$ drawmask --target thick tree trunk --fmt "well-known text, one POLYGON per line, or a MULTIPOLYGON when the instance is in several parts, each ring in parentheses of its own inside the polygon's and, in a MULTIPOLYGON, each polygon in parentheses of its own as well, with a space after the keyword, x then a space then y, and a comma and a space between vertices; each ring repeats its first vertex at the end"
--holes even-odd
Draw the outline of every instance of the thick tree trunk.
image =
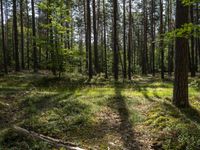
MULTIPOLYGON (((183 37, 176 37, 175 52, 175 79, 174 83, 173 100, 173 104, 177 106, 178 107, 187 107, 189 106, 188 95, 188 58, 189 46, 188 39, 187 39, 183 37)), ((181 1, 182 0, 176 0, 177 4, 176 2, 176 29, 178 29, 182 27, 185 23, 188 23, 188 10, 189 12, 188 6, 184 6, 181 1)))

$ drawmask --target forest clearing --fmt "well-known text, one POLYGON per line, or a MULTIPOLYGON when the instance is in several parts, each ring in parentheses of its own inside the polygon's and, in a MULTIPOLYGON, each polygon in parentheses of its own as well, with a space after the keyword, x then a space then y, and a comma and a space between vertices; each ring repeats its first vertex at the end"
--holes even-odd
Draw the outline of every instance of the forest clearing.
POLYGON ((200 150, 200 0, 0 0, 0 150, 200 150))
POLYGON ((200 105, 199 80, 190 79, 190 98, 191 108, 183 109, 179 110, 171 104, 172 92, 172 82, 169 80, 163 82, 158 78, 135 76, 133 81, 120 81, 116 83, 105 79, 101 77, 97 77, 88 83, 86 78, 82 76, 72 75, 61 78, 57 78, 44 72, 36 75, 25 73, 12 74, 1 78, 0 83, 0 105, 1 109, 0 140, 2 149, 44 149, 58 148, 57 146, 53 146, 47 142, 33 138, 33 137, 22 132, 14 129, 14 125, 47 136, 72 143, 81 148, 88 149, 142 149, 161 149, 162 146, 166 149, 198 149, 200 134, 200 119, 199 115, 200 105))

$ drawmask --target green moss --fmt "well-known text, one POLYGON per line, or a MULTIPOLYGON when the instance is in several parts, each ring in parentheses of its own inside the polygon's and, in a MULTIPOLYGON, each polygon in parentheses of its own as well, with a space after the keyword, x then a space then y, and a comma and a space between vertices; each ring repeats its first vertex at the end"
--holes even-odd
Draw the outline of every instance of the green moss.
MULTIPOLYGON (((200 125, 200 121, 198 113, 200 109, 199 93, 198 84, 190 79, 190 96, 192 108, 185 110, 179 110, 170 104, 174 84, 170 81, 162 81, 157 78, 135 76, 134 81, 120 81, 116 83, 111 80, 106 80, 101 76, 94 77, 92 81, 88 82, 84 76, 72 74, 61 78, 57 78, 50 75, 47 77, 43 74, 34 75, 27 73, 21 73, 0 77, 0 109, 0 113, 3 119, 11 117, 5 124, 0 133, 0 145, 8 149, 25 148, 28 146, 32 149, 40 149, 48 145, 40 141, 36 141, 31 138, 27 138, 15 131, 10 131, 8 125, 15 123, 29 130, 36 132, 82 145, 86 147, 92 147, 99 146, 101 150, 108 147, 108 141, 112 141, 117 137, 116 133, 120 132, 116 129, 122 124, 128 124, 130 130, 134 129, 134 126, 141 125, 147 126, 148 131, 156 136, 159 141, 162 141, 164 149, 194 149, 199 146, 200 140, 199 131, 200 125), (7 111, 6 104, 12 111, 7 111)), ((120 133, 123 138, 127 133, 122 133, 123 129, 120 133)), ((118 140, 123 140, 119 136, 118 140)))

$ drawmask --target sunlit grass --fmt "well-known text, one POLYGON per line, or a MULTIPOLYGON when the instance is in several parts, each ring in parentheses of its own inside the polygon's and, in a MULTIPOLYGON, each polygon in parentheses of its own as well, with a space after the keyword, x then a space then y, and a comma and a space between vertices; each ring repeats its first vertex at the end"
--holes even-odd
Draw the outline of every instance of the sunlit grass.
MULTIPOLYGON (((0 78, 0 108, 5 108, 4 106, 8 104, 12 107, 17 107, 17 111, 15 111, 15 115, 18 119, 16 123, 21 126, 27 129, 56 138, 77 143, 86 147, 92 147, 99 145, 106 147, 108 143, 105 142, 111 139, 111 142, 118 132, 112 128, 115 124, 115 117, 118 116, 117 119, 121 119, 119 116, 123 117, 120 111, 125 111, 131 124, 133 128, 138 125, 144 125, 149 127, 149 132, 155 132, 157 136, 159 132, 163 132, 166 134, 166 138, 158 139, 164 142, 163 147, 166 149, 173 147, 178 143, 178 148, 190 141, 188 141, 182 137, 187 128, 191 128, 195 124, 195 131, 199 131, 196 125, 199 126, 199 122, 195 123, 186 117, 184 113, 178 110, 171 104, 171 100, 173 92, 173 83, 170 81, 162 81, 156 78, 154 79, 150 77, 146 78, 138 76, 131 82, 127 81, 125 82, 121 81, 117 83, 103 79, 100 77, 95 78, 89 83, 87 82, 85 77, 73 78, 67 76, 60 79, 50 76, 25 74, 11 75, 7 77, 0 78), (180 134, 177 141, 173 141, 172 139, 174 130, 180 134), (6 99, 12 99, 9 101, 6 99)), ((199 111, 200 107, 199 96, 200 96, 198 87, 190 85, 189 94, 190 92, 191 105, 199 111)), ((4 136, 0 134, 0 142, 6 147, 12 146, 5 142, 10 135, 4 136)), ((32 146, 39 146, 38 141, 36 142, 27 141, 27 144, 31 143, 32 146)), ((12 141, 16 147, 16 145, 24 142, 22 137, 22 141, 12 141)), ((15 137, 14 131, 7 133, 9 133, 15 137)), ((188 137, 191 141, 192 136, 188 137)), ((44 144, 41 142, 40 146, 44 144)))

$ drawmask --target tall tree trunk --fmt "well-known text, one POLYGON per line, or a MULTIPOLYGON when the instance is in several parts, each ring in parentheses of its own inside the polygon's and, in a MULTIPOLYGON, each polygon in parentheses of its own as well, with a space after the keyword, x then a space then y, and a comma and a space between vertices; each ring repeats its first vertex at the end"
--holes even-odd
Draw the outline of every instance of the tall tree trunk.
POLYGON ((88 44, 87 39, 88 41, 87 37, 88 39, 87 26, 87 1, 85 0, 83 1, 84 11, 84 18, 85 32, 85 40, 86 54, 86 67, 85 65, 87 72, 89 67, 88 60, 88 44))
POLYGON ((143 28, 143 39, 144 37, 143 43, 144 41, 143 46, 143 51, 141 55, 142 55, 142 74, 145 75, 147 74, 147 62, 148 64, 147 59, 147 32, 148 28, 147 23, 147 1, 145 0, 143 0, 143 15, 144 19, 142 20, 144 21, 143 25, 144 23, 143 28))
POLYGON ((36 34, 35 19, 35 11, 34 0, 31 0, 32 12, 32 28, 33 42, 33 55, 34 67, 34 71, 35 73, 38 72, 38 58, 37 53, 36 38, 36 34))
POLYGON ((155 13, 155 1, 153 0, 151 0, 151 59, 152 69, 151 67, 153 76, 155 76, 155 21, 154 17, 155 13))
MULTIPOLYGON (((173 54, 174 44, 174 40, 168 44, 168 75, 171 76, 173 71, 173 54)), ((172 31, 172 0, 168 0, 168 5, 167 3, 168 7, 168 32, 172 31)))
POLYGON ((17 10, 16 1, 17 0, 13 0, 13 30, 14 34, 13 32, 14 38, 14 48, 13 48, 15 52, 15 70, 16 72, 20 71, 19 57, 18 42, 18 37, 17 22, 17 12, 16 8, 17 10))
POLYGON ((104 60, 105 70, 104 68, 105 73, 105 77, 107 80, 108 76, 107 63, 107 40, 106 35, 107 37, 106 32, 106 15, 105 4, 105 0, 103 0, 103 13, 104 27, 104 53, 105 57, 104 55, 104 60))
POLYGON ((114 77, 117 82, 118 78, 118 73, 119 71, 118 66, 119 62, 118 49, 118 40, 117 27, 117 23, 118 7, 118 2, 117 0, 113 0, 113 45, 114 57, 113 55, 114 59, 113 57, 114 65, 114 77))
POLYGON ((127 61, 126 57, 127 59, 126 48, 126 0, 123 0, 123 52, 124 50, 123 58, 124 62, 123 77, 126 78, 127 78, 127 61))
MULTIPOLYGON (((8 49, 8 45, 10 45, 11 45, 12 45, 12 41, 11 40, 10 44, 9 43, 9 25, 7 22, 5 25, 5 32, 4 30, 5 34, 5 47, 7 51, 7 55, 6 53, 7 57, 7 62, 8 66, 11 65, 11 53, 8 49)), ((6 23, 9 19, 9 14, 8 16, 9 12, 9 2, 7 1, 5 1, 5 6, 4 10, 5 14, 5 21, 6 23)))
POLYGON ((128 42, 129 40, 128 45, 128 77, 130 81, 131 79, 131 61, 132 63, 131 57, 132 59, 131 55, 132 57, 132 9, 131 11, 132 7, 132 3, 131 0, 129 0, 129 38, 128 42))
MULTIPOLYGON (((187 39, 184 37, 176 37, 175 50, 175 78, 174 83, 173 100, 173 104, 177 106, 178 107, 187 107, 189 106, 188 95, 188 58, 189 46, 188 39, 187 39)), ((188 23, 188 16, 189 18, 188 10, 189 12, 188 6, 185 6, 183 5, 181 0, 176 0, 176 29, 178 29, 182 27, 185 23, 188 23)))
POLYGON ((96 11, 96 0, 93 0, 93 29, 94 43, 94 62, 95 72, 98 73, 99 73, 99 61, 97 60, 99 60, 98 56, 99 58, 98 53, 98 39, 97 26, 96 11))
MULTIPOLYGON (((196 75, 195 59, 195 55, 194 42, 194 36, 191 36, 191 41, 190 39, 191 45, 190 49, 191 47, 191 77, 195 77, 196 75)), ((193 10, 193 6, 191 3, 190 8, 190 19, 191 23, 194 23, 194 15, 193 10)), ((193 32, 194 34, 194 31, 193 32)))
POLYGON ((5 74, 8 74, 8 69, 7 64, 8 66, 7 61, 7 50, 5 44, 5 39, 4 24, 4 17, 3 8, 3 4, 2 0, 0 0, 1 8, 1 21, 2 35, 2 44, 3 54, 4 66, 4 70, 5 74))
POLYGON ((30 38, 29 29, 30 25, 29 14, 29 4, 28 0, 26 0, 26 6, 27 20, 27 31, 26 36, 27 36, 26 40, 26 44, 27 58, 27 69, 30 69, 30 47, 29 49, 30 43, 30 38))
POLYGON ((91 79, 93 75, 92 62, 92 57, 91 42, 91 13, 90 4, 90 0, 87 0, 87 41, 88 51, 87 49, 88 53, 88 71, 89 79, 91 79))
POLYGON ((160 45, 161 59, 161 78, 163 81, 164 77, 164 69, 165 71, 164 66, 164 50, 163 35, 164 34, 163 27, 163 0, 160 0, 160 45))
POLYGON ((24 52, 24 29, 23 14, 23 2, 25 1, 21 0, 20 1, 20 16, 21 30, 21 65, 22 69, 25 69, 24 52))

